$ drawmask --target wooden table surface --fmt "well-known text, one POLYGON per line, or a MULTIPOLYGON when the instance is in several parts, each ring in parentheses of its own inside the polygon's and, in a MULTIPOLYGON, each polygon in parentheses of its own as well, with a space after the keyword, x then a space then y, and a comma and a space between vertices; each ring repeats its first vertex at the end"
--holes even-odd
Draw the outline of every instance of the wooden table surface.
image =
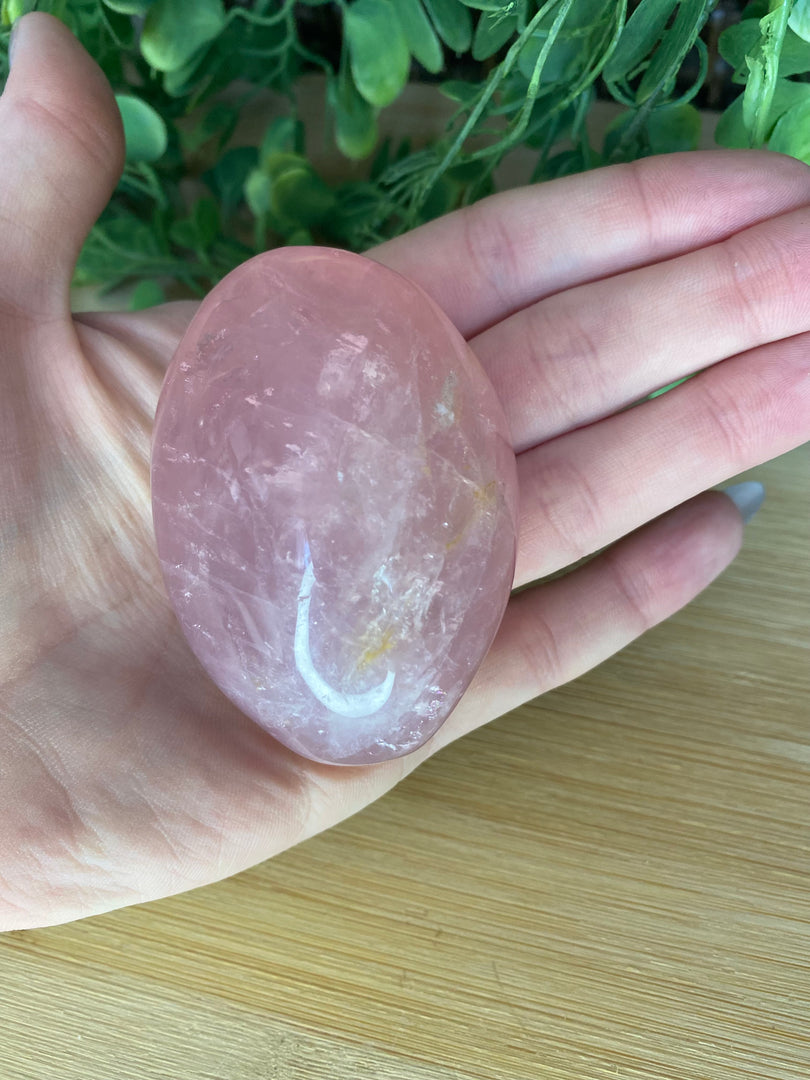
POLYGON ((341 825, 235 878, 180 896, 64 926, 0 935, 0 1080, 603 1080, 807 1080, 810 1070, 810 472, 806 448, 745 474, 767 484, 767 502, 747 530, 744 549, 730 569, 689 607, 591 673, 444 749, 380 801, 341 825))

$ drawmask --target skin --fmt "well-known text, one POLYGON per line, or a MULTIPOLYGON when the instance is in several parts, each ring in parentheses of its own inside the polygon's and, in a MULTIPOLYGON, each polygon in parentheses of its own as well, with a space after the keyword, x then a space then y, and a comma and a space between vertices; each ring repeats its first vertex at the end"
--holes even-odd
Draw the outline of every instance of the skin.
POLYGON ((178 628, 165 594, 153 542, 149 485, 150 431, 165 369, 197 305, 179 301, 137 313, 70 314, 69 285, 77 252, 116 184, 123 162, 122 132, 112 94, 101 72, 60 22, 34 12, 19 22, 13 70, 0 103, 0 863, 0 930, 45 926, 176 893, 228 876, 325 829, 377 799, 437 749, 518 705, 585 672, 690 601, 731 562, 741 544, 743 521, 729 498, 707 489, 810 438, 810 169, 788 157, 752 151, 672 154, 493 196, 368 253, 420 283, 453 318, 489 373, 510 420, 518 459, 522 504, 516 586, 534 581, 609 545, 609 549, 566 576, 514 595, 494 645, 459 707, 433 740, 413 755, 369 768, 316 765, 289 752, 234 708, 201 671, 178 628), (674 391, 631 410, 623 408, 658 387, 705 367, 703 373, 674 391))

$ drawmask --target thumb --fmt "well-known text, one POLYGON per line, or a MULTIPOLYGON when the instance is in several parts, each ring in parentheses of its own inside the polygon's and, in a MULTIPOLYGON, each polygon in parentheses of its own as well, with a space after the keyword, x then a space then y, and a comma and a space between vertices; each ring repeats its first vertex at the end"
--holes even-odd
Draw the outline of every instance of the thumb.
POLYGON ((124 165, 124 137, 119 111, 107 78, 66 26, 53 16, 34 11, 17 20, 14 28, 12 66, 0 103, 0 309, 38 318, 69 314, 69 287, 78 254, 87 234, 110 198, 124 165))

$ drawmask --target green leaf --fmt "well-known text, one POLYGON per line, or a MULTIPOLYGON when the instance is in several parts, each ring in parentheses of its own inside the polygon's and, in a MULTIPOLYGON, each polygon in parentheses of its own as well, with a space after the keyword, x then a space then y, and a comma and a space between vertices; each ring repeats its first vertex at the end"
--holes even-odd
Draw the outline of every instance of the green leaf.
POLYGON ((351 181, 339 187, 335 193, 337 202, 334 214, 329 222, 330 237, 354 247, 363 228, 370 222, 378 222, 386 214, 386 200, 377 186, 366 181, 351 181))
POLYGON ((427 9, 437 33, 450 49, 457 53, 466 52, 470 47, 472 39, 472 20, 469 10, 458 0, 424 0, 427 9))
POLYGON ((612 4, 607 4, 602 0, 575 0, 573 7, 567 16, 563 28, 563 33, 580 32, 597 26, 612 16, 611 10, 612 4))
POLYGON ((178 220, 172 223, 169 230, 169 237, 173 244, 182 248, 196 251, 198 246, 196 229, 193 222, 190 218, 186 217, 178 220))
POLYGON ((394 7, 389 0, 355 0, 344 12, 343 26, 350 57, 351 71, 358 90, 368 103, 376 107, 383 107, 395 100, 406 84, 410 63, 410 53, 394 7))
POLYGON ((38 6, 36 0, 3 0, 0 10, 0 25, 8 26, 13 24, 19 18, 33 10, 38 6))
POLYGON ((810 98, 793 106, 782 115, 776 124, 768 144, 770 150, 788 155, 804 162, 810 165, 810 98))
POLYGON ((233 148, 227 151, 213 167, 202 174, 203 181, 208 184, 217 199, 223 217, 229 217, 237 207, 243 198, 245 182, 250 172, 258 163, 258 148, 249 146, 233 148))
POLYGON ((186 151, 193 153, 212 138, 217 137, 217 151, 220 152, 233 133, 239 118, 239 110, 221 101, 213 104, 193 129, 189 131, 183 131, 180 136, 183 147, 186 151))
POLYGON ((462 80, 447 80, 439 85, 440 92, 450 99, 465 105, 470 105, 478 96, 481 90, 481 84, 462 80))
POLYGON ((214 241, 219 236, 221 223, 219 209, 215 200, 208 196, 203 196, 195 201, 188 216, 172 223, 169 233, 171 239, 176 245, 196 251, 203 251, 209 248, 214 241))
POLYGON ((260 218, 267 214, 270 209, 270 196, 272 184, 271 178, 262 169, 254 168, 248 175, 244 183, 244 196, 251 211, 255 217, 260 218))
POLYGON ((718 39, 718 50, 722 58, 734 69, 739 69, 744 63, 745 54, 751 52, 760 35, 758 20, 748 19, 732 25, 723 30, 718 39))
POLYGON ((421 0, 397 0, 397 14, 410 52, 427 71, 436 74, 443 68, 444 59, 441 44, 425 12, 421 0))
MULTIPOLYGON (((743 94, 740 94, 722 114, 715 130, 715 140, 718 145, 730 148, 749 148, 751 139, 743 119, 743 94)), ((766 139, 780 117, 795 105, 810 100, 810 84, 781 79, 777 82, 770 108, 766 133, 766 139)))
POLYGON ((649 65, 636 92, 636 102, 642 105, 663 83, 663 94, 669 94, 683 60, 698 36, 706 20, 713 5, 713 0, 681 0, 675 20, 670 30, 666 32, 660 44, 653 54, 649 65))
POLYGON ((103 0, 105 6, 118 13, 126 15, 145 15, 154 1, 155 0, 103 0))
MULTIPOLYGON (((583 36, 583 32, 595 27, 613 16, 612 10, 614 3, 607 3, 603 0, 573 0, 572 4, 566 13, 560 32, 565 36, 583 36)), ((537 25, 537 29, 548 31, 555 21, 559 13, 558 9, 561 4, 557 3, 552 5, 545 5, 547 9, 537 25)), ((542 9, 542 4, 536 5, 542 9)))
POLYGON ((189 95, 204 76, 204 72, 201 68, 202 62, 209 53, 210 49, 210 43, 206 43, 201 48, 197 49, 185 64, 175 70, 164 72, 163 77, 163 88, 169 96, 177 98, 189 95))
POLYGON ((141 220, 128 212, 95 224, 83 246, 77 263, 76 280, 83 282, 102 282, 109 288, 131 276, 155 276, 167 274, 177 274, 182 265, 180 261, 170 256, 163 248, 152 225, 141 220))
POLYGON ((150 279, 144 279, 135 286, 129 300, 129 310, 134 311, 141 310, 165 303, 166 299, 165 291, 159 283, 150 279))
POLYGON ((701 115, 697 109, 689 103, 672 105, 652 110, 646 121, 646 127, 651 153, 656 154, 694 150, 698 147, 701 131, 701 115))
POLYGON ((484 60, 496 53, 513 35, 517 29, 517 14, 509 15, 502 17, 482 13, 475 30, 472 48, 473 59, 484 60))
POLYGON ((166 150, 168 139, 166 124, 158 112, 151 106, 139 98, 129 95, 116 95, 116 100, 122 117, 126 147, 126 161, 131 162, 153 162, 160 158, 166 150))
POLYGON ((318 224, 333 211, 336 203, 335 194, 306 162, 302 167, 287 169, 272 179, 270 195, 270 209, 281 218, 298 223, 306 227, 318 224))
POLYGON ((303 148, 304 132, 302 122, 291 116, 275 118, 265 131, 259 150, 259 162, 261 167, 266 167, 269 158, 273 155, 283 152, 294 152, 303 148))
POLYGON ((207 196, 202 196, 196 200, 192 207, 191 216, 202 248, 207 249, 219 235, 221 227, 221 220, 219 208, 215 200, 207 196))
MULTIPOLYGON (((604 159, 613 161, 613 156, 627 130, 635 118, 636 110, 632 109, 627 109, 614 117, 605 130, 602 152, 604 159)), ((636 135, 630 146, 621 149, 623 153, 627 149, 627 156, 622 160, 631 160, 638 156, 641 149, 640 140, 640 135, 636 135)))
POLYGON ((603 71, 603 76, 606 81, 614 82, 627 76, 643 61, 658 42, 672 13, 678 5, 679 0, 642 0, 625 25, 616 47, 603 71))
MULTIPOLYGON (((746 20, 729 27, 721 33, 718 42, 719 53, 735 70, 735 76, 745 75, 748 69, 745 61, 746 55, 752 54, 761 36, 758 20, 746 20)), ((810 44, 792 31, 788 31, 782 44, 779 60, 778 77, 785 77, 810 71, 810 44)))
POLYGON ((422 221, 428 221, 441 216, 448 212, 454 207, 458 194, 458 186, 444 174, 437 179, 426 196, 420 208, 420 216, 422 221))
POLYGON ((161 72, 174 72, 183 67, 198 49, 214 40, 227 24, 223 0, 164 0, 155 0, 147 13, 142 32, 140 44, 142 54, 150 66, 161 72))
POLYGON ((795 0, 788 22, 789 27, 798 37, 806 42, 810 42, 810 0, 795 0))
POLYGON ((307 228, 298 228, 285 237, 285 246, 311 246, 314 241, 312 234, 307 228))
POLYGON ((538 150, 545 146, 552 126, 556 129, 555 142, 571 136, 571 129, 577 118, 577 105, 573 102, 566 106, 563 105, 565 86, 535 103, 523 140, 525 145, 538 150), (553 111, 553 119, 549 121, 549 113, 553 111))
POLYGON ((377 140, 377 128, 376 111, 359 93, 351 77, 346 64, 342 62, 338 76, 329 78, 327 85, 327 96, 333 111, 335 122, 335 140, 340 151, 347 157, 354 160, 365 158, 372 152, 377 140))
MULTIPOLYGON (((577 40, 559 35, 550 48, 541 72, 541 82, 546 83, 568 81, 572 79, 575 71, 583 59, 582 43, 577 40)), ((548 37, 547 32, 543 31, 531 35, 521 50, 518 59, 518 68, 527 80, 531 79, 541 51, 545 47, 548 37)))
POLYGON ((717 145, 728 148, 749 148, 749 136, 743 120, 743 97, 741 93, 723 112, 715 129, 714 139, 717 145))
POLYGON ((581 154, 577 149, 564 150, 553 156, 548 161, 545 174, 547 179, 555 179, 575 174, 583 169, 581 154))
POLYGON ((778 72, 779 77, 786 77, 796 74, 803 74, 810 71, 810 39, 805 39, 790 29, 786 32, 781 48, 778 72))
POLYGON ((392 157, 392 164, 403 162, 413 152, 412 141, 409 136, 405 136, 400 141, 392 157))
POLYGON ((312 168, 309 162, 303 155, 290 151, 280 150, 274 152, 266 153, 262 158, 260 154, 259 165, 271 178, 279 177, 285 171, 303 168, 312 168))
POLYGON ((129 51, 135 42, 135 30, 132 18, 128 15, 119 13, 110 8, 99 7, 99 21, 107 30, 120 50, 129 51))
POLYGON ((386 168, 391 161, 392 141, 391 137, 387 136, 382 142, 369 167, 369 179, 372 181, 376 180, 386 168))
POLYGON ((482 159, 471 161, 462 161, 455 165, 450 167, 444 175, 462 185, 479 182, 491 170, 491 164, 482 159))

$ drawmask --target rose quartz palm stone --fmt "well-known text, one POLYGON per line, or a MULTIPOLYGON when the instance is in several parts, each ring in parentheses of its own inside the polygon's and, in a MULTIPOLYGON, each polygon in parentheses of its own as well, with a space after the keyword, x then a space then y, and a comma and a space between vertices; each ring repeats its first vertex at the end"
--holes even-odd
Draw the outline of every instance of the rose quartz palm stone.
POLYGON ((256 256, 229 273, 204 299, 173 357, 159 398, 152 445, 152 499, 157 548, 170 601, 193 652, 224 695, 277 739, 305 757, 334 764, 368 764, 407 754, 434 734, 458 702, 492 643, 509 598, 515 563, 517 499, 516 464, 503 411, 477 359, 443 311, 416 284, 366 257, 329 248, 287 247, 256 256))

